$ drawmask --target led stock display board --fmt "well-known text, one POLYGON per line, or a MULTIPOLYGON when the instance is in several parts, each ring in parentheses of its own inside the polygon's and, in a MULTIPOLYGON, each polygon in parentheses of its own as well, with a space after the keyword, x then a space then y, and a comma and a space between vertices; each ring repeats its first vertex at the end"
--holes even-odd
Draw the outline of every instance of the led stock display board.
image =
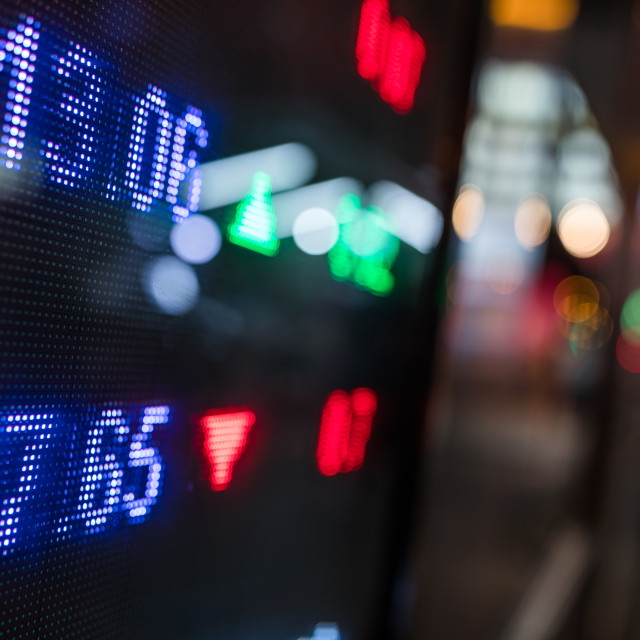
MULTIPOLYGON (((3 3, 0 13, 0 354, 0 581, 3 596, 0 637, 25 638, 320 638, 363 638, 378 598, 387 537, 394 430, 402 427, 406 354, 425 257, 441 237, 442 218, 434 206, 390 182, 372 188, 355 163, 346 179, 293 128, 282 127, 266 142, 253 112, 238 105, 266 98, 264 86, 251 89, 257 44, 247 53, 242 42, 267 18, 256 2, 245 26, 243 9, 205 3, 40 1, 3 3), (413 197, 417 216, 411 220, 392 203, 413 197), (374 286, 380 271, 385 286, 374 286)), ((345 37, 345 53, 355 44, 345 37)))

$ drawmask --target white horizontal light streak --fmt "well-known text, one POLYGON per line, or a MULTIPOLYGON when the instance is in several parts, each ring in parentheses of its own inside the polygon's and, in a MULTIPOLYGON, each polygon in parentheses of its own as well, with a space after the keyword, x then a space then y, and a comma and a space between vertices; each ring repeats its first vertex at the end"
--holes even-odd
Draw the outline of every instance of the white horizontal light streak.
POLYGON ((198 169, 202 172, 202 183, 199 209, 207 210, 232 204, 241 200, 251 189, 254 175, 260 171, 270 175, 273 193, 298 187, 308 182, 314 175, 317 163, 315 155, 310 148, 300 143, 292 142, 201 164, 198 169))
POLYGON ((442 234, 443 226, 443 218, 441 212, 431 203, 395 183, 388 181, 380 181, 371 185, 368 194, 368 204, 379 207, 393 218, 395 222, 395 234, 401 240, 422 253, 427 253, 437 245, 442 234))

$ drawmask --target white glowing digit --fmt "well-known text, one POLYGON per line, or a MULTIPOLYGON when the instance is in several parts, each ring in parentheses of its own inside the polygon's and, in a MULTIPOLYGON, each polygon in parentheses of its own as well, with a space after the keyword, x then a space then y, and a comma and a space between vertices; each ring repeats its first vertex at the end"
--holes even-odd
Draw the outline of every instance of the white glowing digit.
POLYGON ((188 144, 188 138, 193 138, 197 146, 201 148, 206 147, 208 134, 204 124, 201 111, 189 105, 186 113, 181 117, 177 119, 172 149, 167 192, 167 201, 171 206, 174 221, 179 222, 198 210, 200 199, 202 180, 202 172, 199 166, 199 150, 188 144))
POLYGON ((132 524, 142 522, 152 507, 156 502, 161 490, 164 464, 157 448, 151 446, 151 438, 155 425, 168 423, 169 417, 169 408, 165 406, 153 406, 144 408, 141 420, 140 431, 132 436, 129 453, 128 470, 123 498, 123 509, 132 524))
POLYGON ((2 135, 0 139, 0 165, 10 169, 18 170, 23 156, 27 123, 31 98, 33 76, 37 54, 40 25, 31 17, 23 17, 15 29, 8 30, 5 37, 0 40, 0 70, 3 76, 3 82, 7 79, 6 101, 2 110, 2 135))
POLYGON ((1 460, 0 469, 0 533, 0 553, 5 556, 14 549, 18 539, 25 528, 25 507, 34 496, 38 481, 43 456, 50 445, 53 426, 53 414, 30 414, 19 412, 0 416, 0 433, 2 444, 0 450, 6 460, 1 460), (6 492, 7 487, 13 488, 6 492))
POLYGON ((86 533, 96 533, 106 529, 109 521, 118 513, 122 494, 123 464, 118 460, 116 443, 125 440, 130 430, 121 409, 104 409, 98 418, 92 421, 88 436, 83 463, 81 484, 76 516, 84 524, 86 533))
POLYGON ((44 142, 44 147, 41 151, 46 171, 52 181, 71 187, 76 187, 90 175, 96 160, 98 132, 96 131, 95 118, 103 102, 103 78, 99 71, 100 66, 91 52, 77 44, 70 43, 63 55, 54 55, 54 70, 56 79, 56 87, 60 89, 61 95, 57 98, 56 115, 58 121, 57 126, 53 128, 57 133, 56 139, 44 142))
POLYGON ((134 112, 134 119, 131 130, 126 175, 126 184, 132 190, 133 206, 142 212, 149 212, 154 201, 164 198, 167 186, 167 178, 171 141, 175 118, 167 109, 166 91, 150 85, 145 97, 137 97, 134 112), (152 150, 152 163, 147 157, 152 150), (149 175, 145 170, 147 166, 151 167, 149 175))

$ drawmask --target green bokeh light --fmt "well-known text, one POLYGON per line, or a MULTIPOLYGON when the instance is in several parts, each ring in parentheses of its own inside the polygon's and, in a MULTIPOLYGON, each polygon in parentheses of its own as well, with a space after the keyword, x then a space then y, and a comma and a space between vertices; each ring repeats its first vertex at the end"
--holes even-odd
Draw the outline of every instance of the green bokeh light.
POLYGON ((391 218, 377 207, 368 207, 363 210, 360 200, 355 195, 346 195, 340 201, 337 217, 340 227, 340 236, 337 243, 328 254, 329 267, 333 277, 339 281, 351 280, 359 287, 376 295, 383 296, 389 294, 393 287, 395 280, 390 271, 399 251, 399 240, 392 232, 391 218))
POLYGON ((620 324, 621 324, 622 331, 630 330, 637 334, 640 334, 640 289, 635 289, 627 298, 622 308, 620 324))
POLYGON ((229 241, 235 244, 270 257, 275 256, 279 249, 279 240, 276 234, 276 220, 271 197, 271 178, 263 172, 257 172, 254 176, 251 190, 239 204, 237 208, 234 220, 228 227, 227 232, 229 241))

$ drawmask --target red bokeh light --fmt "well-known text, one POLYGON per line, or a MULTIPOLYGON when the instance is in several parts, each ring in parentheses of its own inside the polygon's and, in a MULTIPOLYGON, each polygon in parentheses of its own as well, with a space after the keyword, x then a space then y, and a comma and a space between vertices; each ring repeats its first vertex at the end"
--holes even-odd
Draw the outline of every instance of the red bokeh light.
POLYGON ((426 48, 423 40, 410 26, 405 18, 390 18, 387 0, 365 0, 362 5, 356 48, 357 70, 363 78, 370 81, 379 93, 382 99, 389 103, 396 112, 403 113, 410 111, 413 106, 415 93, 426 56, 426 48))
POLYGON ((377 407, 377 396, 371 389, 359 388, 348 394, 340 389, 331 393, 323 409, 317 451, 317 461, 320 472, 328 476, 357 469, 362 465, 368 440, 370 436, 372 423, 377 407))
POLYGON ((329 396, 323 410, 317 452, 317 459, 319 470, 325 475, 334 475, 341 470, 342 463, 347 454, 351 421, 351 404, 347 393, 343 391, 334 391, 329 396))
POLYGON ((402 18, 395 18, 391 24, 389 32, 389 39, 387 59, 379 81, 379 92, 382 99, 391 104, 395 110, 402 113, 407 112, 412 108, 415 94, 426 52, 424 44, 421 37, 411 29, 408 22, 402 18))
POLYGON ((343 466, 343 471, 349 471, 357 469, 362 465, 364 458, 367 443, 370 437, 372 421, 377 407, 377 399, 375 393, 369 389, 363 388, 352 391, 351 396, 352 417, 347 454, 343 466))
POLYGON ((224 409, 210 412, 200 420, 205 436, 205 451, 211 467, 210 478, 211 488, 217 491, 226 489, 231 479, 233 468, 243 451, 246 443, 247 436, 255 421, 255 414, 247 410, 234 410, 224 409))
POLYGON ((356 45, 356 56, 358 73, 366 80, 373 81, 379 76, 384 50, 387 42, 390 18, 387 0, 365 0, 362 5, 358 35, 356 45))
POLYGON ((632 329, 626 329, 619 337, 616 346, 616 355, 619 363, 623 368, 632 373, 640 373, 640 336, 632 329))

